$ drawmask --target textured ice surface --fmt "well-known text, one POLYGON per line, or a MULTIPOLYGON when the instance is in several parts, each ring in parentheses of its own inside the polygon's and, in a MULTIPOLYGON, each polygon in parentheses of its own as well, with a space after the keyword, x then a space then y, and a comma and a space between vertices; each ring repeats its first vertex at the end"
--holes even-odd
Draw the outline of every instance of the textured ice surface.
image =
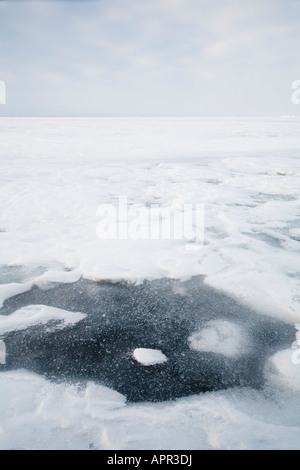
POLYGON ((296 338, 296 330, 294 326, 272 318, 257 314, 228 296, 204 284, 200 276, 183 282, 166 279, 144 282, 138 285, 124 283, 101 282, 96 283, 82 279, 74 283, 60 284, 46 290, 37 287, 8 299, 1 310, 0 332, 6 345, 6 364, 1 370, 25 368, 56 381, 79 381, 83 383, 90 380, 110 387, 125 395, 129 401, 161 401, 198 393, 240 386, 262 387, 264 383, 263 369, 268 358, 275 353, 292 345, 296 338))
POLYGON ((126 279, 137 280, 166 277, 179 278, 200 274, 205 275, 208 283, 238 297, 259 311, 291 321, 299 321, 299 219, 300 137, 299 132, 300 118, 204 118, 34 119, 0 119, 1 130, 0 151, 0 240, 1 262, 3 266, 19 266, 32 271, 41 267, 57 272, 68 268, 91 279, 126 279), (203 248, 197 252, 186 250, 183 241, 138 240, 102 241, 97 238, 96 229, 99 219, 96 214, 99 205, 105 203, 117 203, 119 196, 126 196, 129 204, 151 205, 155 203, 160 207, 180 210, 184 204, 204 204, 205 216, 205 240, 203 248))
MULTIPOLYGON (((300 365, 292 362, 297 345, 292 348, 285 334, 300 317, 299 201, 300 149, 299 117, 279 118, 239 118, 1 119, 0 160, 0 302, 4 304, 6 321, 12 321, 17 311, 25 313, 16 330, 9 333, 7 369, 13 364, 14 370, 0 372, 0 448, 97 448, 101 449, 262 448, 299 448, 300 436, 299 379, 300 365), (72 283, 81 283, 80 276, 96 281, 105 279, 143 282, 144 278, 153 279, 170 278, 183 280, 198 275, 205 275, 205 283, 232 295, 242 310, 235 315, 222 305, 221 294, 209 312, 193 310, 194 304, 183 304, 183 314, 189 308, 187 326, 172 302, 161 310, 155 296, 151 296, 140 325, 144 342, 133 341, 124 360, 150 374, 156 368, 175 373, 189 380, 195 374, 197 385, 195 395, 167 403, 133 405, 125 403, 128 392, 153 399, 161 399, 163 395, 149 397, 148 378, 121 385, 118 376, 127 376, 118 355, 131 336, 122 332, 116 336, 113 329, 138 318, 127 315, 128 298, 122 309, 124 288, 104 283, 103 312, 93 310, 99 286, 73 290, 72 283), (120 195, 128 197, 128 202, 180 210, 185 203, 205 204, 205 242, 199 251, 188 251, 181 241, 122 241, 101 242, 96 236, 97 209, 100 204, 117 202, 120 195), (236 388, 199 394, 199 367, 192 357, 210 354, 209 370, 226 370, 219 376, 222 387, 236 384, 231 373, 234 361, 250 361, 254 337, 265 352, 252 362, 259 381, 258 388, 236 388), (98 369, 92 365, 82 372, 86 386, 76 377, 92 352, 98 360, 97 344, 106 313, 112 323, 111 358, 107 353, 104 370, 110 390, 99 383, 98 369), (207 338, 218 348, 219 328, 210 328, 213 321, 228 321, 235 328, 235 356, 224 355, 230 345, 224 338, 221 352, 191 350, 189 339, 195 333, 202 349, 207 338), (168 358, 167 363, 144 367, 132 358, 134 348, 160 349, 168 358), (262 313, 274 318, 273 327, 259 328, 259 322, 250 323, 262 313), (60 321, 75 312, 86 314, 85 318, 72 326, 60 321), (33 307, 40 310, 26 330, 20 328, 33 307), (50 307, 65 311, 60 319, 47 317, 50 307), (242 317, 246 304, 258 312, 242 317), (120 292, 120 301, 111 302, 111 292, 120 292), (277 331, 276 320, 292 325, 277 331), (181 339, 177 354, 171 337, 181 339), (165 351, 158 339, 171 341, 165 351), (164 317, 170 306, 175 317, 164 317), (239 354, 247 339, 247 354, 239 354), (80 336, 82 324, 87 327, 80 336), (22 355, 27 346, 29 355, 22 355), (66 374, 73 383, 66 383, 66 374)), ((177 300, 186 293, 182 282, 177 282, 173 294, 177 300)), ((242 367, 236 369, 239 380, 244 376, 242 367)), ((185 395, 193 390, 194 385, 178 393, 185 395)))

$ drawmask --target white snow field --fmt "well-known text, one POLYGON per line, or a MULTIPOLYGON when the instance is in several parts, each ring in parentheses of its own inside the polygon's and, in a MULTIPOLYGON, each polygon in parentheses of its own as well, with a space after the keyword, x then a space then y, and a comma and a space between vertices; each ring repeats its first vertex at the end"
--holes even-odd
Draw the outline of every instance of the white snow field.
MULTIPOLYGON (((202 274, 207 284, 223 291, 258 312, 300 326, 300 117, 284 116, 276 118, 0 118, 0 303, 36 286, 45 290, 55 283, 73 283, 82 276, 91 280, 128 280, 138 282, 166 277, 183 280, 202 274), (184 204, 204 204, 204 243, 189 251, 186 240, 101 240, 97 237, 98 211, 99 204, 116 204, 120 196, 127 198, 129 204, 152 205, 180 211, 184 204)), ((276 352, 266 363, 264 371, 266 382, 263 389, 237 388, 195 395, 168 402, 128 404, 124 395, 90 381, 86 387, 53 382, 26 370, 0 371, 0 449, 300 449, 300 354, 295 356, 299 343, 296 339, 291 348, 276 352)), ((189 339, 191 349, 216 352, 231 357, 248 348, 243 329, 233 324, 218 321, 195 333, 189 339)), ((80 321, 83 315, 41 305, 19 308, 8 317, 0 316, 0 341, 6 331, 18 330, 51 320, 62 322, 60 327, 80 321)), ((219 311, 221 319, 227 313, 219 311)))

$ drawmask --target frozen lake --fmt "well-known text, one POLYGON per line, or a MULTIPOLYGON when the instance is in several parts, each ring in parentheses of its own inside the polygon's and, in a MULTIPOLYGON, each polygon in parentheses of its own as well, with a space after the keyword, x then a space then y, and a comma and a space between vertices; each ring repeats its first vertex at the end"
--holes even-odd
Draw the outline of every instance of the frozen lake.
POLYGON ((233 118, 0 118, 0 141, 0 339, 5 345, 5 365, 0 360, 0 448, 67 448, 130 449, 265 448, 300 448, 300 365, 298 361, 300 312, 300 211, 299 178, 300 118, 233 118), (201 204, 204 209, 204 240, 196 242, 178 239, 120 240, 100 240, 96 230, 99 220, 98 207, 102 204, 115 205, 120 197, 126 197, 129 206, 156 207, 180 212, 185 204, 201 204))

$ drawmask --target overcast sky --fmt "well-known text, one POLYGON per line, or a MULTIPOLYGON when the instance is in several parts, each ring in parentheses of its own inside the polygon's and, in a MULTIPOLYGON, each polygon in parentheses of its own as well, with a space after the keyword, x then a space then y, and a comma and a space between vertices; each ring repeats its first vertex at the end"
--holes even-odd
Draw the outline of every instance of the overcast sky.
POLYGON ((300 106, 291 103, 291 83, 300 78, 300 0, 79 0, 53 1, 0 0, 0 79, 7 83, 7 105, 0 105, 0 116, 176 116, 272 115, 300 114, 300 106))

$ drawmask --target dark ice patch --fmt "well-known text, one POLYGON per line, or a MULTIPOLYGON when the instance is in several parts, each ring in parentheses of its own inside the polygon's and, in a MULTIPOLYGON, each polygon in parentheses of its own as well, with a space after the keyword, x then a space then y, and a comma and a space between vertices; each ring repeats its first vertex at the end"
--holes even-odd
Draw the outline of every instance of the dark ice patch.
POLYGON ((30 305, 42 304, 88 315, 76 324, 59 329, 59 323, 55 321, 6 334, 1 337, 6 343, 6 365, 1 365, 0 370, 24 368, 56 381, 94 381, 112 388, 124 394, 130 402, 168 400, 196 393, 223 389, 236 386, 248 386, 258 388, 263 385, 263 367, 267 357, 278 350, 291 345, 295 338, 294 326, 257 314, 226 295, 204 284, 203 279, 197 276, 186 282, 163 279, 155 281, 144 281, 140 286, 124 282, 114 283, 109 281, 93 282, 83 279, 71 284, 53 284, 51 289, 42 290, 37 287, 8 299, 0 311, 1 315, 9 315, 19 308, 30 305), (188 339, 193 332, 200 330, 211 320, 225 320, 235 323, 244 331, 250 347, 245 353, 235 357, 226 357, 222 354, 190 350, 188 339), (138 363, 132 355, 135 348, 149 348, 161 350, 169 360, 165 363, 147 366, 138 363))

